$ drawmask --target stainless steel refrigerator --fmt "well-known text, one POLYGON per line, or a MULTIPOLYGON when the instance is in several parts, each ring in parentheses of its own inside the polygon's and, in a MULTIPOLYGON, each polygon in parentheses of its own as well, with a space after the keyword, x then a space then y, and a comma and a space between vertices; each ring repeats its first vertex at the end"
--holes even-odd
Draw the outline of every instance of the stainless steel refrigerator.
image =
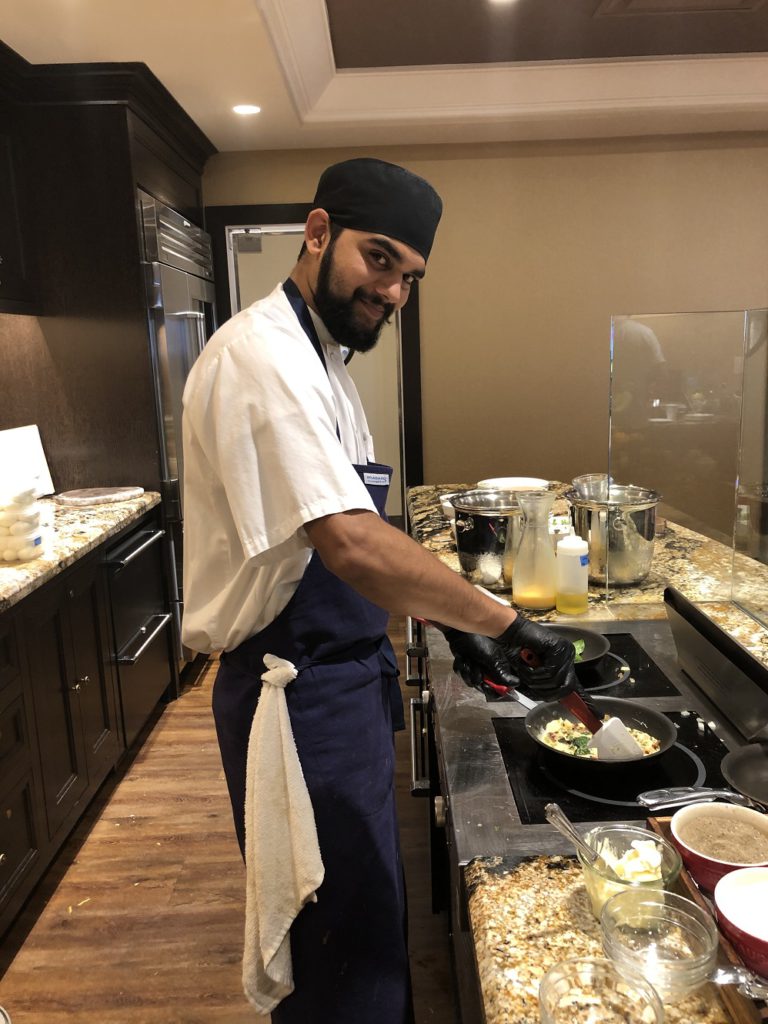
POLYGON ((138 194, 138 209, 141 227, 151 351, 159 432, 160 458, 166 529, 170 597, 177 657, 180 668, 195 655, 181 644, 181 620, 183 605, 182 547, 183 541, 183 459, 181 421, 183 388, 192 365, 215 329, 214 292, 210 235, 177 212, 140 190, 138 194))

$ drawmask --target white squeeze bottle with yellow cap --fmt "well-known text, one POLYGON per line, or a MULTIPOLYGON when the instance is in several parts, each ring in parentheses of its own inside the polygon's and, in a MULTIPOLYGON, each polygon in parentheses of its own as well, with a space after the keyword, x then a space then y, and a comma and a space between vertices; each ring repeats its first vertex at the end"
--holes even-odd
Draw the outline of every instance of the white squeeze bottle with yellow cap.
POLYGON ((557 556, 556 560, 557 572, 556 605, 557 611, 564 614, 581 614, 587 612, 588 602, 588 580, 589 564, 588 543, 580 537, 576 536, 572 526, 570 535, 557 542, 557 556))

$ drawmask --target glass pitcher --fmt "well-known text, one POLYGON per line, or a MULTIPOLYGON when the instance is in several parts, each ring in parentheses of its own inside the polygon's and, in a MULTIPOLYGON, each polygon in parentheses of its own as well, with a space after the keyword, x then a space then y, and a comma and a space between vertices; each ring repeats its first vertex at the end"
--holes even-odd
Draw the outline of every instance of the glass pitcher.
POLYGON ((524 518, 521 540, 515 559, 512 581, 513 602, 520 608, 534 610, 547 610, 555 607, 556 597, 556 557, 549 531, 549 516, 555 500, 555 492, 541 491, 518 492, 517 496, 524 518))

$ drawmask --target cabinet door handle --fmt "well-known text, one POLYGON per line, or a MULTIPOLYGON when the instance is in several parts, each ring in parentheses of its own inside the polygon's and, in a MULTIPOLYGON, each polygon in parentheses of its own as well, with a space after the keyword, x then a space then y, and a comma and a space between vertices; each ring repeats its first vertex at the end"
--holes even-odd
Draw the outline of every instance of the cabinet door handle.
POLYGON ((0 864, 4 863, 8 856, 4 853, 0 853, 0 864))
POLYGON ((162 538, 165 534, 165 530, 159 529, 154 532, 140 544, 132 550, 123 558, 110 559, 106 562, 108 566, 117 570, 125 568, 129 564, 150 546, 162 538))
POLYGON ((117 656, 118 664, 134 665, 171 618, 170 613, 152 616, 145 625, 141 627, 137 634, 117 656), (133 649, 138 642, 138 647, 133 649))
POLYGON ((89 684, 91 678, 87 675, 77 678, 70 688, 74 692, 80 692, 81 689, 89 684))

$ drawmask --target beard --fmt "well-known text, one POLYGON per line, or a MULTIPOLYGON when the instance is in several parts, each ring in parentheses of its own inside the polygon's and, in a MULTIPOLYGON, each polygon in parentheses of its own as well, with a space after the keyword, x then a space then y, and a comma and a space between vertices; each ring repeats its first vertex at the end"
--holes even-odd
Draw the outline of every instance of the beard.
POLYGON ((363 353, 371 350, 376 344, 383 328, 395 311, 394 304, 385 303, 361 287, 356 288, 349 298, 342 294, 333 256, 337 236, 333 236, 321 260, 314 296, 316 310, 331 335, 336 342, 357 352, 363 353), (356 309, 356 304, 361 299, 381 309, 381 319, 372 322, 356 309))

